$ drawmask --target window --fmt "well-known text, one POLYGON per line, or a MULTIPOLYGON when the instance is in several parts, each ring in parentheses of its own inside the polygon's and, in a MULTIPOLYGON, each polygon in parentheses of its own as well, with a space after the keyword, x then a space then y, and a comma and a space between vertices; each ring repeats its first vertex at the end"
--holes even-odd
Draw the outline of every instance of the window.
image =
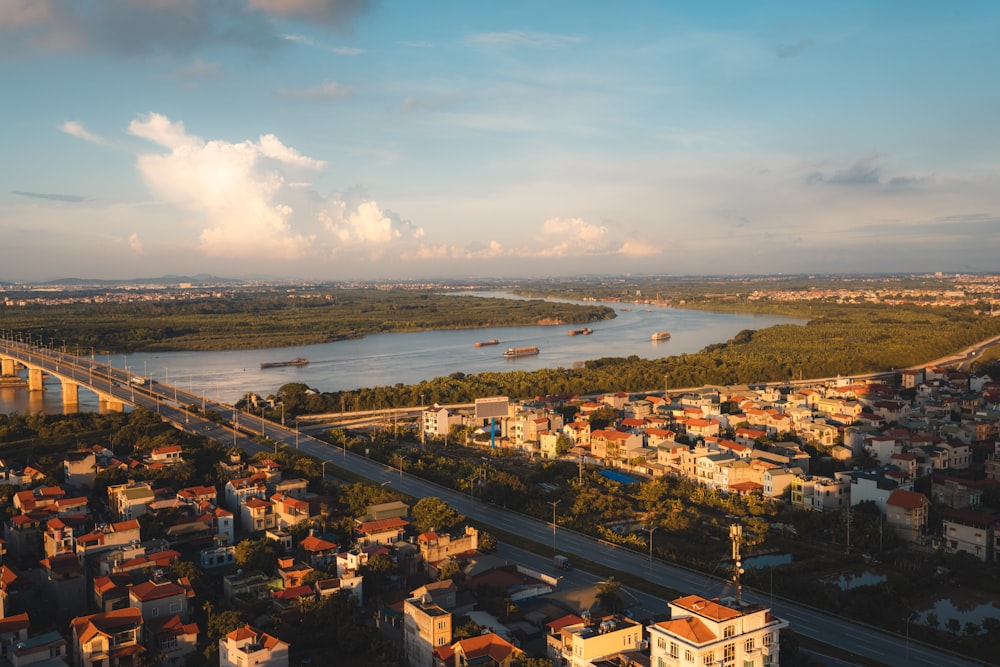
POLYGON ((446 625, 446 622, 444 621, 439 621, 437 625, 437 627, 440 631, 440 629, 444 629, 446 625))
POLYGON ((662 657, 661 657, 657 659, 657 667, 665 667, 665 663, 662 657))
POLYGON ((723 660, 723 664, 731 664, 735 662, 735 643, 731 643, 724 646, 723 653, 724 651, 723 660))
POLYGON ((733 637, 735 634, 735 625, 729 625, 724 628, 723 636, 726 638, 733 637))
POLYGON ((765 646, 770 646, 773 642, 773 634, 769 632, 762 635, 762 644, 765 646))
POLYGON ((677 642, 671 642, 670 647, 670 656, 676 659, 679 655, 679 648, 677 642))
POLYGON ((751 638, 747 639, 745 643, 745 652, 752 652, 755 648, 755 639, 751 637, 751 638))
POLYGON ((151 610, 151 616, 155 618, 159 616, 159 608, 154 606, 151 610))
POLYGON ((179 603, 171 603, 169 607, 169 611, 172 613, 179 613, 181 610, 181 604, 179 603))
POLYGON ((743 663, 744 667, 755 667, 755 661, 752 659, 744 659, 743 663))
POLYGON ((443 637, 438 637, 437 641, 437 645, 440 646, 444 645, 446 641, 446 638, 442 636, 443 637))
POLYGON ((703 661, 705 665, 712 665, 715 661, 715 655, 713 651, 709 651, 704 654, 703 661))
POLYGON ((177 637, 171 637, 161 640, 159 643, 159 649, 162 651, 167 651, 176 648, 177 644, 177 637))
POLYGON ((694 660, 694 654, 689 650, 685 650, 685 654, 684 654, 686 663, 687 662, 693 662, 694 660))
POLYGON ((657 648, 665 651, 666 649, 666 640, 663 638, 658 638, 657 641, 657 648))

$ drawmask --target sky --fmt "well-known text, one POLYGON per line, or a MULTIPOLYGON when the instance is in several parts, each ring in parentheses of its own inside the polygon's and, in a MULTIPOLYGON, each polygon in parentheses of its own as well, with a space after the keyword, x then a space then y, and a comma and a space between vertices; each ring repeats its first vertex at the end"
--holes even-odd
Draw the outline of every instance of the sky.
POLYGON ((0 0, 0 280, 37 281, 68 277, 115 279, 177 275, 344 280, 534 277, 622 274, 729 274, 1000 271, 1000 2, 682 2, 305 0, 0 0))

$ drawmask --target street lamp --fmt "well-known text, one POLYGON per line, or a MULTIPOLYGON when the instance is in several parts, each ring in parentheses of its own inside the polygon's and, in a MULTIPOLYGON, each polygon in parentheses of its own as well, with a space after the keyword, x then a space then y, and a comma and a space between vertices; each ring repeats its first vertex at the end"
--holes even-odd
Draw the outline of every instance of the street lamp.
POLYGON ((649 569, 650 577, 652 574, 652 568, 653 546, 653 534, 658 527, 659 526, 652 526, 648 529, 650 534, 649 537, 649 569))
POLYGON ((552 524, 553 554, 555 555, 556 551, 556 507, 561 501, 561 499, 554 501, 549 501, 549 504, 551 504, 553 513, 552 524))
POLYGON ((331 462, 331 460, 323 460, 321 466, 322 464, 322 477, 325 482, 325 466, 326 464, 331 462))
POLYGON ((909 651, 909 625, 911 620, 915 614, 915 612, 911 611, 907 614, 905 621, 906 625, 905 636, 905 664, 908 665, 910 664, 909 651))

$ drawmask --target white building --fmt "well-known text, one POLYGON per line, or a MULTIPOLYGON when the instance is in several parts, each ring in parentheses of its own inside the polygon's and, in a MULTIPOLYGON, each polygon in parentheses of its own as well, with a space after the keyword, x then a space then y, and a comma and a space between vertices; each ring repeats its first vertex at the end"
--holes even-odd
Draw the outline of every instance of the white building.
POLYGON ((754 604, 724 604, 718 600, 709 600, 696 595, 677 598, 670 603, 671 620, 649 625, 651 667, 725 666, 730 667, 779 667, 779 631, 788 626, 788 622, 771 615, 769 608, 754 604))

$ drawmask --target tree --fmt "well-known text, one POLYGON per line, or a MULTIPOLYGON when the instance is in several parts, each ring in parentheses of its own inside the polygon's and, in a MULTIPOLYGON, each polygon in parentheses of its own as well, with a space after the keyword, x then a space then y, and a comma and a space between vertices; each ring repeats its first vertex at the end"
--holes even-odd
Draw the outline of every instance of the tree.
POLYGON ((600 582, 597 586, 597 600, 603 610, 613 613, 620 611, 623 605, 620 593, 621 583, 610 578, 608 581, 600 582))
POLYGON ((265 538, 255 539, 246 539, 238 543, 235 547, 234 554, 236 563, 241 567, 247 569, 261 570, 267 573, 273 573, 276 565, 277 552, 274 542, 265 538))
POLYGON ((433 530, 437 531, 448 532, 466 518, 439 498, 431 496, 423 498, 415 504, 411 512, 413 516, 415 529, 421 533, 433 530))
POLYGON ((478 550, 484 553, 492 553, 497 549, 498 543, 496 539, 492 534, 485 531, 480 531, 478 535, 478 550))

